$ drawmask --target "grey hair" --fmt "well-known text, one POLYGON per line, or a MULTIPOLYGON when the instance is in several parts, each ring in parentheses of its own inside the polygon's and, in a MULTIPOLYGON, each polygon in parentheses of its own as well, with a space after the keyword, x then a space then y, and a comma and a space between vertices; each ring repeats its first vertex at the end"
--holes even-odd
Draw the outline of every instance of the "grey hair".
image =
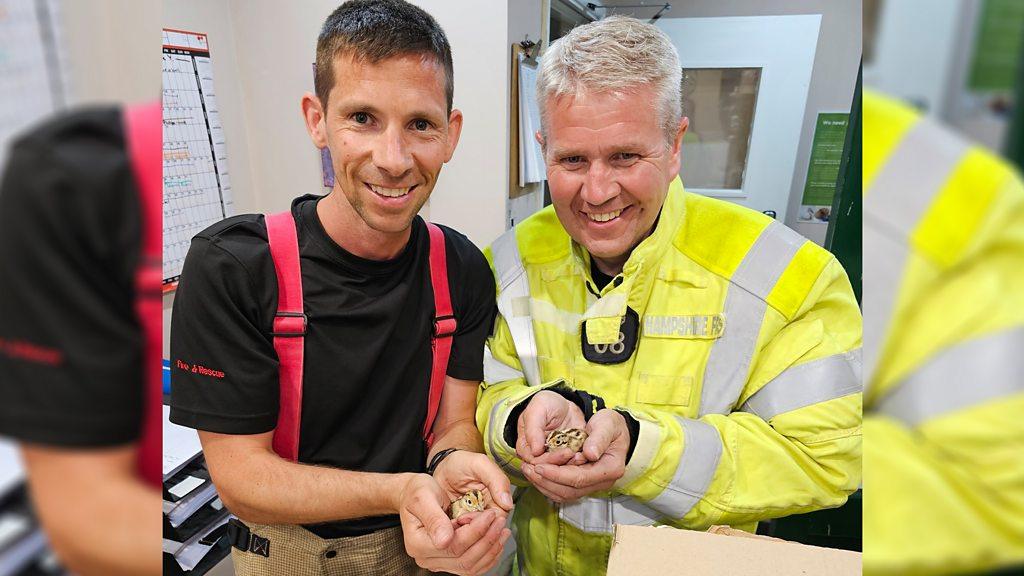
POLYGON ((682 117, 681 98, 681 67, 677 50, 667 35, 655 26, 630 17, 612 16, 575 28, 549 46, 541 61, 536 88, 541 114, 541 132, 546 138, 548 121, 547 102, 549 98, 586 92, 609 92, 623 94, 646 85, 653 86, 657 95, 656 110, 668 141, 673 140, 682 117))

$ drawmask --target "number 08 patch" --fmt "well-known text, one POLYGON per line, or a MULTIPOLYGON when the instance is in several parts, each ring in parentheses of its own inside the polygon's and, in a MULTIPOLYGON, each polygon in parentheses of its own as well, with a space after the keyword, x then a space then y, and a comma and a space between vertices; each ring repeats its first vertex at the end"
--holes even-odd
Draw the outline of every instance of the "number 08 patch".
POLYGON ((637 345, 639 329, 639 315, 632 308, 628 308, 622 320, 618 337, 615 342, 608 344, 589 344, 587 338, 586 323, 582 323, 581 336, 582 351, 586 360, 599 364, 616 364, 624 362, 631 357, 637 345))

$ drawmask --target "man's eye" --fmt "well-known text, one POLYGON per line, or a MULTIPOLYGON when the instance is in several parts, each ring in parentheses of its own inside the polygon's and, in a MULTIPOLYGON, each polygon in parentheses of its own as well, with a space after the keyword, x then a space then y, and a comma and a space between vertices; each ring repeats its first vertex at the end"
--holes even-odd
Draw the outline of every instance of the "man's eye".
POLYGON ((569 156, 563 158, 561 162, 568 164, 577 164, 582 162, 583 160, 582 156, 569 156))
POLYGON ((418 131, 425 131, 429 129, 430 123, 425 120, 422 119, 414 121, 414 128, 418 131))
POLYGON ((370 118, 368 114, 364 112, 356 112, 352 117, 355 122, 359 124, 364 124, 368 123, 370 118))
POLYGON ((615 157, 616 160, 625 161, 630 161, 634 160, 638 158, 638 154, 632 153, 618 153, 615 157))

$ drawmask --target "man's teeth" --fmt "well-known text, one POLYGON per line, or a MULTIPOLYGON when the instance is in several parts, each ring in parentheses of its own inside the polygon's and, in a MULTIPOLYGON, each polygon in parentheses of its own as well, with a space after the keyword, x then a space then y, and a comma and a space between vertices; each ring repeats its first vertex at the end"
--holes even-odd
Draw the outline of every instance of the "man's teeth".
POLYGON ((398 188, 387 188, 370 184, 370 186, 373 191, 378 194, 387 197, 395 198, 403 196, 409 193, 412 187, 398 188))
POLYGON ((598 222, 606 222, 611 220, 617 217, 621 214, 622 210, 621 209, 613 212, 611 212, 596 214, 592 213, 588 215, 591 220, 598 222))

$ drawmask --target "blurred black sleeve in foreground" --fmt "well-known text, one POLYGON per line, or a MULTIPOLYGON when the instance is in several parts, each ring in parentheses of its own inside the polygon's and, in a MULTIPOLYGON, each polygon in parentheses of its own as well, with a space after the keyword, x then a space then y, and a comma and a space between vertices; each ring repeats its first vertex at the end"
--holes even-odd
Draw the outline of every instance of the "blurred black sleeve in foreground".
POLYGON ((0 433, 23 441, 68 447, 117 445, 135 441, 139 431, 143 387, 141 383, 141 336, 133 307, 135 270, 138 265, 140 225, 139 202, 127 153, 120 108, 106 106, 64 114, 38 125, 13 143, 0 189, 0 399, 0 433))

